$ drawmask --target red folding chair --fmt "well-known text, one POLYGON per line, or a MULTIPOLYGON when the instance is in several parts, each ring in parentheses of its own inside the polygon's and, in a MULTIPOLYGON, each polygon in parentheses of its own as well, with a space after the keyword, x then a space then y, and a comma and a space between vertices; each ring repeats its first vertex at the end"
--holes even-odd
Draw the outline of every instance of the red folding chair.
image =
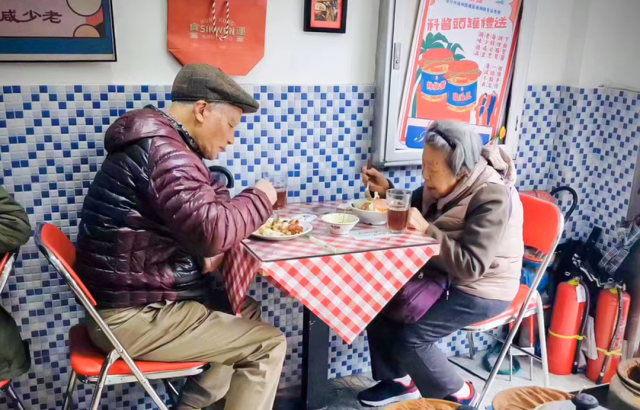
POLYGON ((17 253, 6 253, 0 261, 0 293, 2 293, 10 275, 13 270, 14 266, 15 260, 17 253))
POLYGON ((12 399, 14 406, 15 409, 20 410, 25 410, 24 407, 12 386, 10 380, 8 380, 0 382, 0 392, 5 392, 12 399))
MULTIPOLYGON (((8 280, 9 276, 13 270, 16 256, 16 253, 6 253, 0 261, 0 294, 1 294, 8 280)), ((12 386, 10 380, 6 380, 4 381, 0 381, 0 392, 6 393, 12 400, 16 409, 21 410, 25 410, 20 400, 12 386)))
POLYGON ((172 363, 140 361, 133 360, 97 312, 96 308, 97 304, 93 297, 73 269, 76 256, 76 249, 67 237, 56 226, 49 224, 38 224, 36 231, 35 241, 40 250, 65 280, 86 312, 95 322, 108 338, 114 350, 106 355, 91 343, 86 326, 80 323, 70 330, 69 342, 72 370, 62 409, 67 410, 72 407, 72 395, 77 381, 95 385, 90 410, 97 410, 104 386, 139 382, 160 410, 168 410, 148 380, 162 380, 167 388, 172 404, 176 404, 178 393, 169 379, 192 376, 201 373, 208 368, 209 364, 200 362, 172 363))
MULTIPOLYGON (((512 348, 516 349, 534 359, 541 361, 543 367, 545 388, 549 385, 549 377, 546 346, 546 338, 542 302, 537 288, 552 258, 562 234, 564 225, 564 219, 558 207, 554 204, 522 193, 520 197, 523 207, 524 214, 523 237, 525 245, 539 250, 544 256, 538 269, 531 288, 521 284, 518 293, 511 305, 505 312, 489 320, 461 329, 468 332, 471 356, 473 357, 473 333, 484 332, 498 328, 509 323, 511 328, 505 341, 500 340, 503 344, 497 359, 488 378, 481 392, 472 405, 476 408, 480 408, 485 397, 492 385, 506 355, 510 353, 512 348), (536 315, 538 320, 538 331, 541 349, 541 357, 535 356, 531 352, 512 345, 513 340, 524 318, 536 315)), ((452 360, 451 362, 477 377, 481 377, 462 365, 452 360)))

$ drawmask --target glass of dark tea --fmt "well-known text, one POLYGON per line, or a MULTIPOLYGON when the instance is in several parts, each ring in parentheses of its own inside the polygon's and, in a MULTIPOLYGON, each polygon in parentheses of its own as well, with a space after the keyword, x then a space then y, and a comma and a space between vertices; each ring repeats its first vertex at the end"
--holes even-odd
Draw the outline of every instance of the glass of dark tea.
POLYGON ((386 192, 387 208, 387 216, 388 228, 391 233, 402 233, 406 231, 408 225, 411 191, 396 189, 391 189, 386 192))
POLYGON ((286 170, 281 169, 277 171, 273 170, 267 172, 263 172, 262 178, 267 180, 272 183, 276 191, 277 197, 276 202, 273 207, 274 210, 281 210, 285 208, 287 204, 288 186, 288 175, 286 170))

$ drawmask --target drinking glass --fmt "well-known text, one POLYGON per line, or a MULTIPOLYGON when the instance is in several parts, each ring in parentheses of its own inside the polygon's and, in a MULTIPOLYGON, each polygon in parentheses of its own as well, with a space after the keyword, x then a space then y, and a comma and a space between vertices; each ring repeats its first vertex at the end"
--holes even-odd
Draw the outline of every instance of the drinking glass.
POLYGON ((391 233, 402 233, 406 231, 408 224, 410 204, 410 200, 412 192, 407 190, 391 189, 386 192, 387 208, 387 222, 388 228, 391 233))
POLYGON ((276 202, 273 207, 274 210, 280 210, 285 208, 287 204, 288 184, 288 175, 286 170, 281 169, 277 171, 276 170, 264 171, 262 174, 262 178, 269 181, 273 185, 275 190, 277 194, 277 198, 276 202))

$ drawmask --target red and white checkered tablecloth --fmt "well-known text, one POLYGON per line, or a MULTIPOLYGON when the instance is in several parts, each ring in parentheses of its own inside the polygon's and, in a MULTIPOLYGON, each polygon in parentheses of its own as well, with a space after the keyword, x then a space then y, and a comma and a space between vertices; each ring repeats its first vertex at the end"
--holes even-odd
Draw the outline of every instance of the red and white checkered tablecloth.
MULTIPOLYGON (((279 288, 300 301, 348 343, 352 343, 355 339, 397 292, 428 260, 439 252, 439 245, 432 239, 424 235, 410 231, 404 234, 375 239, 357 240, 350 236, 331 236, 319 217, 314 223, 313 235, 337 248, 339 253, 330 254, 327 250, 312 243, 305 238, 282 242, 272 242, 250 239, 235 247, 228 253, 224 263, 223 276, 232 307, 237 311, 257 273, 261 273, 279 288)), ((285 211, 286 217, 302 213, 324 214, 335 210, 336 203, 298 204, 289 206, 285 211)), ((353 229, 366 230, 380 229, 359 225, 353 229)))

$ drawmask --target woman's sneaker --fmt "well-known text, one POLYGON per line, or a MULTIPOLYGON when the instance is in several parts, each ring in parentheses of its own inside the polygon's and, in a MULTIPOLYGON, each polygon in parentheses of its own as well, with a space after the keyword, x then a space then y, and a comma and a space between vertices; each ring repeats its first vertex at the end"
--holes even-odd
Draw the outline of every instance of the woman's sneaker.
POLYGON ((396 381, 382 381, 370 388, 359 393, 357 397, 359 401, 363 406, 372 407, 382 407, 394 403, 409 400, 419 399, 421 396, 413 380, 408 386, 396 381))
POLYGON ((466 397, 457 397, 453 395, 448 396, 443 399, 449 401, 463 405, 471 405, 473 401, 476 397, 477 396, 477 392, 474 387, 472 383, 467 381, 468 382, 465 382, 469 388, 470 394, 466 397))

